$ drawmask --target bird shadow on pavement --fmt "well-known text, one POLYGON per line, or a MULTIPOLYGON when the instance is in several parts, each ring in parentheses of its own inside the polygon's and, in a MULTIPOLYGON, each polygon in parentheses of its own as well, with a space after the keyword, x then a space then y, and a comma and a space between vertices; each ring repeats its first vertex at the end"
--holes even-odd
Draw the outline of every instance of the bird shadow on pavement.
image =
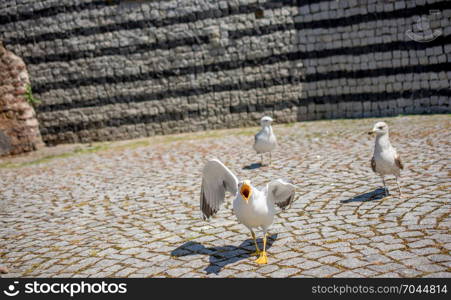
MULTIPOLYGON (((253 257, 257 258, 256 256, 252 256, 251 253, 255 251, 255 246, 252 239, 247 239, 238 246, 229 245, 217 247, 206 247, 200 243, 193 241, 189 241, 178 247, 171 252, 171 257, 181 257, 193 255, 209 255, 209 265, 203 270, 208 274, 214 273, 219 274, 224 267, 235 262, 253 257)), ((267 241, 266 250, 270 249, 272 245, 277 238, 277 233, 272 235, 268 236, 267 241)), ((263 239, 256 239, 261 250, 263 247, 263 239)))
POLYGON ((260 163, 253 163, 249 165, 243 167, 243 170, 251 170, 261 168, 263 165, 260 163))
POLYGON ((350 199, 340 201, 341 203, 360 202, 365 202, 378 200, 383 199, 386 195, 384 188, 380 187, 372 191, 358 195, 350 199))

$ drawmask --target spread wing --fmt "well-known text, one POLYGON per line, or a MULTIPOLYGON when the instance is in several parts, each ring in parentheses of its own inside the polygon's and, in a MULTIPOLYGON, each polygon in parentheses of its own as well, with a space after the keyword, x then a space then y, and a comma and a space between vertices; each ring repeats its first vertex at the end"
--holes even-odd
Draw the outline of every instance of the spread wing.
POLYGON ((292 204, 294 200, 295 190, 295 186, 288 182, 281 179, 277 179, 270 182, 267 186, 267 193, 268 197, 272 202, 283 210, 284 210, 292 204))
POLYGON ((399 155, 396 152, 395 158, 395 162, 396 166, 400 169, 403 169, 404 167, 399 155))
POLYGON ((373 156, 371 160, 371 167, 374 173, 375 171, 376 173, 376 162, 374 156, 373 156))
POLYGON ((217 159, 212 159, 207 162, 204 167, 202 177, 202 181, 200 199, 200 206, 204 220, 212 216, 219 210, 220 206, 225 201, 225 192, 227 191, 235 195, 238 189, 238 179, 222 162, 217 159))

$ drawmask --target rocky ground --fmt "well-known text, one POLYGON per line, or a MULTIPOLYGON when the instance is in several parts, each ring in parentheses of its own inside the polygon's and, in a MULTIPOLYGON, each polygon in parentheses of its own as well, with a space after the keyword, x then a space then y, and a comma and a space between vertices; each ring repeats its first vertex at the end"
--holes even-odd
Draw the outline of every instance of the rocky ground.
POLYGON ((394 179, 388 179, 391 195, 383 196, 380 178, 372 173, 370 166, 373 141, 366 133, 378 119, 319 121, 274 125, 280 145, 273 154, 273 166, 259 166, 260 158, 252 151, 253 135, 258 128, 231 129, 88 145, 70 145, 47 148, 27 156, 0 159, 0 265, 8 270, 4 277, 306 277, 451 277, 450 188, 451 119, 449 115, 429 115, 425 116, 405 116, 385 119, 391 127, 391 142, 398 150, 405 165, 401 180, 403 197, 399 199, 394 179), (227 202, 218 215, 208 222, 201 220, 199 208, 200 174, 207 156, 218 156, 240 179, 252 179, 257 186, 262 186, 275 177, 291 179, 297 186, 297 199, 290 209, 279 214, 270 232, 269 263, 263 266, 257 265, 251 255, 253 244, 247 229, 237 222, 231 211, 231 201, 227 202))

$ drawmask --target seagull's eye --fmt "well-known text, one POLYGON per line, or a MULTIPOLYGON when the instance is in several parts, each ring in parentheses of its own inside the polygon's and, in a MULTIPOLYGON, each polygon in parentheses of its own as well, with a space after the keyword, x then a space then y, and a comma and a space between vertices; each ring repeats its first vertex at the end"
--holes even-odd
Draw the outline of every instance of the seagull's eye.
POLYGON ((379 130, 382 130, 383 128, 383 126, 378 127, 379 130))

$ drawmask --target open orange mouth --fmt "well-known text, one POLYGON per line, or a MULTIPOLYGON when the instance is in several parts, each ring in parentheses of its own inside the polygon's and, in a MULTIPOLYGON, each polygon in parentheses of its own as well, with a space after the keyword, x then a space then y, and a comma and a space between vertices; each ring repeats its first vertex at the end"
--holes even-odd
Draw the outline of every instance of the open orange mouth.
POLYGON ((250 185, 244 182, 240 190, 240 193, 242 196, 246 201, 247 202, 250 198, 252 194, 252 190, 250 185))

